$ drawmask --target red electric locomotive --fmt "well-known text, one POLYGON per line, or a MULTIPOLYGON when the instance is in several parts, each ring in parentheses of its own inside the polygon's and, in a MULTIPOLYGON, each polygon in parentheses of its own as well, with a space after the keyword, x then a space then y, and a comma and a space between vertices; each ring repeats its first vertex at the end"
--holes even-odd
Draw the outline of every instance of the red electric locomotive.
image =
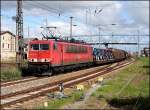
POLYGON ((53 73, 53 70, 62 70, 66 68, 72 68, 80 67, 84 66, 91 65, 93 61, 92 48, 91 46, 86 44, 80 43, 72 43, 70 42, 53 39, 49 39, 47 40, 33 40, 29 42, 28 59, 28 65, 29 69, 31 68, 37 72, 35 73, 39 73, 50 75, 53 73))

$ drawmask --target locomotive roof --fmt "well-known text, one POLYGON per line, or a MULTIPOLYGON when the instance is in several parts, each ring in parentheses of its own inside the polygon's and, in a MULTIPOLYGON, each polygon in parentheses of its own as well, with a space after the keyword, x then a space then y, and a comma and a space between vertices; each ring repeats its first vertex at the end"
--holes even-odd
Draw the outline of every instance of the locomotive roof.
POLYGON ((72 42, 61 40, 50 39, 48 40, 36 40, 38 39, 35 40, 29 41, 34 43, 43 42, 43 43, 46 42, 44 43, 53 41, 57 42, 61 42, 66 44, 70 43, 68 44, 76 44, 89 45, 88 43, 84 43, 72 42))

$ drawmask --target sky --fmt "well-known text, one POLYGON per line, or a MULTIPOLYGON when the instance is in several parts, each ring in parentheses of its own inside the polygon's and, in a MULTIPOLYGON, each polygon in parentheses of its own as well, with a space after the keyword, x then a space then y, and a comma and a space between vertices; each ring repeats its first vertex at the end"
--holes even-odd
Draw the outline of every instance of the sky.
MULTIPOLYGON (((73 36, 83 35, 85 36, 76 37, 76 39, 84 40, 87 42, 97 42, 100 40, 100 42, 137 42, 137 36, 138 30, 140 35, 140 43, 149 43, 149 36, 141 36, 144 35, 149 35, 149 1, 23 1, 23 11, 24 37, 27 38, 38 37, 38 38, 42 37, 41 32, 46 32, 40 26, 46 26, 46 18, 47 20, 47 26, 55 26, 58 28, 54 32, 59 35, 64 36, 70 36, 70 16, 74 16, 73 17, 72 21, 74 26, 73 25, 72 32, 73 36), (132 36, 115 36, 115 34, 122 35, 134 35, 132 36), (98 27, 100 27, 100 31, 99 33, 98 27), (29 35, 27 34, 29 29, 29 35), (91 36, 96 35, 98 36, 91 36), (100 32, 100 38, 99 37, 100 32)), ((1 30, 4 31, 9 30, 15 34, 16 30, 15 23, 12 19, 13 16, 16 16, 16 1, 1 1, 1 30)), ((123 46, 117 45, 110 45, 110 47, 118 48, 133 52, 137 51, 137 46, 131 46, 127 45, 123 46)), ((141 49, 149 45, 141 45, 140 48, 141 49)), ((102 48, 104 46, 99 46, 102 48)))

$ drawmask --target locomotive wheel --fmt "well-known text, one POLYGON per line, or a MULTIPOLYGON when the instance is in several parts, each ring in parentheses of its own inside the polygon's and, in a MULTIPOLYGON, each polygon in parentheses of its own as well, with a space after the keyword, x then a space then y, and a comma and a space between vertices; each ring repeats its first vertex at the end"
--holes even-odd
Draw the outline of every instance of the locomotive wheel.
POLYGON ((43 73, 44 75, 49 76, 49 77, 53 75, 53 73, 52 69, 49 70, 43 73))

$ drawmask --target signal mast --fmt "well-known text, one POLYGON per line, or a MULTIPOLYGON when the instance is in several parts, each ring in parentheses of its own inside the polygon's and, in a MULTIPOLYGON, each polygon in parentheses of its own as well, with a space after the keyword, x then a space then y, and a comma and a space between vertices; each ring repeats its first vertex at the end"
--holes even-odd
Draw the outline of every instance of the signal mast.
POLYGON ((17 0, 17 4, 16 15, 16 62, 18 66, 18 68, 21 68, 22 67, 23 59, 23 45, 24 47, 23 42, 23 17, 22 4, 22 0, 17 0))

